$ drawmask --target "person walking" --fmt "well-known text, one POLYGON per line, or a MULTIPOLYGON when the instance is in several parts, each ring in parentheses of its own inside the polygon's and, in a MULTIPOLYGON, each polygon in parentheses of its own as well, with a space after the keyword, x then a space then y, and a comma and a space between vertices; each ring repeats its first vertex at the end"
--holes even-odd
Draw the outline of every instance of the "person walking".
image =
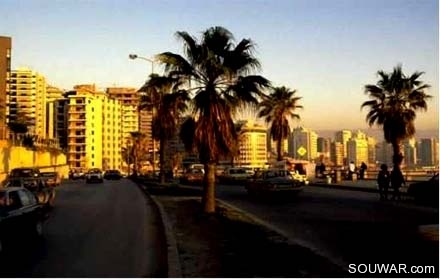
POLYGON ((386 164, 382 164, 379 171, 377 179, 378 186, 379 188, 380 200, 387 200, 388 198, 388 190, 390 182, 390 174, 388 170, 388 166, 386 164))
POLYGON ((391 186, 393 189, 393 194, 391 199, 394 200, 401 200, 401 196, 400 189, 404 184, 405 186, 405 181, 402 173, 400 169, 400 168, 393 167, 393 169, 391 172, 390 178, 391 180, 391 186))

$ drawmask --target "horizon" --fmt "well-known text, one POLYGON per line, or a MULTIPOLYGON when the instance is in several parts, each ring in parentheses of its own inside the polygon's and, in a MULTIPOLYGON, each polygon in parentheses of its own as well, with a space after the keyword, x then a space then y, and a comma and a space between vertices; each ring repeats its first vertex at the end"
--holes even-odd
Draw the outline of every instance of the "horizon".
POLYGON ((45 76, 48 84, 68 90, 77 84, 95 84, 99 87, 141 87, 150 73, 151 64, 127 58, 130 53, 151 57, 161 52, 170 51, 181 54, 182 45, 174 37, 175 31, 186 31, 197 38, 202 31, 212 26, 223 26, 233 33, 235 39, 250 38, 256 43, 256 56, 262 64, 261 74, 278 86, 285 86, 296 90, 304 109, 298 111, 302 120, 291 124, 318 130, 326 130, 342 126, 348 130, 370 129, 365 120, 367 109, 360 110, 361 104, 369 99, 362 89, 367 84, 377 84, 377 71, 391 72, 396 65, 402 64, 404 73, 409 76, 416 71, 426 72, 419 79, 432 86, 426 93, 434 97, 428 101, 428 112, 418 112, 415 124, 417 130, 439 130, 438 75, 438 1, 393 0, 389 1, 363 1, 339 0, 331 1, 305 0, 268 2, 264 1, 174 1, 164 1, 154 2, 135 0, 128 3, 121 0, 107 1, 42 1, 6 0, 2 2, 0 36, 12 37, 12 71, 24 66, 45 76), (261 11, 265 11, 265 16, 261 16, 261 11))

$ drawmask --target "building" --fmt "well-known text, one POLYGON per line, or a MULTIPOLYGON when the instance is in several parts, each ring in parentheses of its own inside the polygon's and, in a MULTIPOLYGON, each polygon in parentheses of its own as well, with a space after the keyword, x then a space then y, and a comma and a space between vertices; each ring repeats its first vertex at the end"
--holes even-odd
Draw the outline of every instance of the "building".
POLYGON ((123 115, 122 124, 122 129, 123 145, 125 146, 128 140, 131 136, 131 132, 139 131, 139 112, 138 108, 139 104, 139 94, 135 88, 117 87, 110 87, 106 89, 107 95, 111 98, 117 99, 121 102, 122 106, 122 117, 123 115))
POLYGON ((68 144, 68 108, 69 100, 65 95, 64 97, 53 102, 54 104, 54 137, 58 139, 60 144, 61 149, 67 152, 68 144))
POLYGON ((371 136, 367 137, 368 147, 368 160, 367 165, 370 165, 375 167, 377 162, 377 140, 373 137, 369 137, 371 136))
POLYGON ((315 131, 301 127, 293 129, 293 130, 288 139, 288 153, 292 158, 302 160, 312 161, 319 160, 318 155, 317 148, 318 140, 318 136, 315 131))
POLYGON ((9 85, 11 74, 11 59, 12 41, 10 37, 0 36, 0 139, 8 138, 7 120, 7 115, 9 115, 9 111, 10 103, 9 105, 10 83, 9 85))
POLYGON ((338 167, 344 166, 344 147, 342 143, 341 142, 333 141, 332 143, 331 141, 330 159, 333 165, 336 166, 340 166, 338 167))
POLYGON ((403 155, 404 153, 403 167, 410 168, 415 168, 417 164, 417 144, 416 139, 413 138, 403 141, 403 155))
POLYGON ((13 71, 12 70, 10 82, 9 109, 8 119, 10 122, 14 121, 23 122, 28 125, 28 132, 37 136, 40 138, 47 138, 46 119, 47 112, 46 101, 46 81, 44 76, 36 72, 26 68, 21 68, 13 71))
POLYGON ((317 162, 322 162, 326 164, 328 164, 330 160, 331 143, 331 139, 329 138, 318 137, 317 140, 317 152, 319 159, 317 159, 317 162))
POLYGON ((65 93, 60 89, 56 87, 48 85, 46 88, 46 137, 49 138, 55 138, 56 136, 56 120, 58 112, 57 109, 58 103, 57 105, 56 101, 64 98, 63 94, 65 93))
POLYGON ((347 151, 347 162, 354 162, 355 166, 359 167, 363 162, 367 163, 369 159, 368 154, 368 142, 366 134, 361 131, 356 131, 352 136, 346 143, 347 151))
POLYGON ((238 121, 237 125, 241 125, 240 133, 239 138, 239 152, 238 156, 234 160, 238 166, 248 167, 255 168, 265 168, 267 161, 267 130, 264 126, 256 124, 252 121, 238 121))
POLYGON ((335 141, 340 142, 342 143, 343 147, 343 151, 344 165, 346 165, 348 164, 347 155, 348 152, 347 147, 347 142, 351 139, 352 135, 352 132, 349 130, 340 130, 342 131, 337 131, 335 134, 335 141))
POLYGON ((120 169, 122 165, 121 151, 122 137, 122 106, 119 101, 108 97, 104 92, 97 92, 94 85, 81 85, 74 87, 74 90, 66 93, 67 103, 67 120, 68 124, 67 133, 67 143, 68 147, 67 160, 71 169, 78 169, 83 170, 92 168, 109 169, 120 169))
POLYGON ((422 166, 436 166, 439 164, 438 153, 438 140, 435 138, 424 138, 420 140, 419 145, 419 164, 422 166))
POLYGON ((379 143, 377 149, 377 161, 378 165, 383 164, 387 164, 388 166, 392 166, 392 160, 393 152, 391 144, 390 144, 385 141, 383 141, 379 143))

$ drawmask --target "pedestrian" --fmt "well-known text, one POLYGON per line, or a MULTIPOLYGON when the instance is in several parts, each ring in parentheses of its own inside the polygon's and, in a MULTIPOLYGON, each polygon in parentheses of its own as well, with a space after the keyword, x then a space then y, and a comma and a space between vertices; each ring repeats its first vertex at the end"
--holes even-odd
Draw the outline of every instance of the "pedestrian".
POLYGON ((351 180, 353 180, 353 177, 356 172, 356 167, 353 161, 352 160, 349 164, 348 170, 349 169, 348 175, 348 179, 351 180))
POLYGON ((365 176, 365 173, 367 169, 367 164, 366 166, 365 162, 362 162, 360 168, 359 176, 360 180, 363 180, 365 176))
POLYGON ((380 166, 380 170, 378 174, 377 181, 379 189, 380 199, 381 200, 387 200, 388 198, 388 190, 390 182, 390 174, 388 170, 388 168, 386 164, 383 164, 380 166))
POLYGON ((401 187, 406 184, 402 173, 400 169, 400 168, 395 166, 391 172, 390 178, 391 180, 391 186, 393 189, 393 194, 391 199, 394 200, 401 200, 400 187, 401 187))

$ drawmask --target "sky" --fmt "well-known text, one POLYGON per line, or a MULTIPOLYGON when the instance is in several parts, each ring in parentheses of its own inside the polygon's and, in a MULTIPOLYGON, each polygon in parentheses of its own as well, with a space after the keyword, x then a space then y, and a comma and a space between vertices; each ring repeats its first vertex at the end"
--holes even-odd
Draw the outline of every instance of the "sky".
MULTIPOLYGON (((415 123, 418 130, 429 129, 438 130, 439 126, 439 9, 437 0, 220 0, 165 0, 161 1, 137 0, 2 0, 0 6, 0 36, 12 36, 12 68, 27 67, 44 75, 49 84, 65 89, 72 89, 74 85, 94 83, 100 88, 112 86, 126 86, 139 88, 151 72, 151 64, 143 60, 129 60, 128 55, 132 53, 149 58, 166 50, 182 54, 182 44, 175 37, 176 31, 185 31, 197 37, 205 30, 213 26, 223 26, 232 32, 237 41, 248 37, 256 43, 255 56, 260 60, 262 68, 259 73, 267 78, 276 86, 286 86, 297 91, 304 109, 297 111, 302 119, 294 124, 317 130, 368 129, 365 119, 367 110, 360 110, 362 102, 369 100, 363 89, 366 84, 375 84, 378 80, 377 71, 391 72, 395 66, 402 63, 404 74, 409 75, 416 71, 426 72, 419 79, 432 86, 427 93, 434 97, 428 102, 428 112, 419 112, 415 123)), ((161 68, 156 65, 155 71, 159 72, 161 68)))

